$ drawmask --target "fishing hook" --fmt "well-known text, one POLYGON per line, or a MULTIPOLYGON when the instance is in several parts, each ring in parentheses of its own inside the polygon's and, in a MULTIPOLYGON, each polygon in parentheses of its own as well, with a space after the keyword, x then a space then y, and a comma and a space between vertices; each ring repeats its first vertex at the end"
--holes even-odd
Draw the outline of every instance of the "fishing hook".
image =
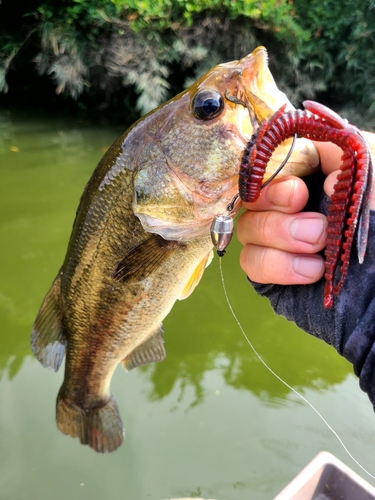
POLYGON ((289 159, 293 151, 298 137, 297 134, 294 134, 292 143, 289 151, 287 155, 281 164, 277 169, 262 185, 260 189, 262 189, 270 183, 278 174, 284 167, 289 159))
MULTIPOLYGON (((218 215, 214 217, 210 230, 211 235, 211 239, 219 257, 223 257, 232 238, 234 230, 234 223, 233 218, 227 214, 225 215, 218 215)), ((291 147, 285 159, 277 169, 271 176, 261 187, 261 189, 274 179, 286 164, 290 157, 294 149, 297 137, 295 133, 291 147)), ((239 197, 238 192, 233 198, 226 208, 229 213, 233 211, 236 202, 239 197)), ((230 96, 231 99, 237 99, 230 96)))

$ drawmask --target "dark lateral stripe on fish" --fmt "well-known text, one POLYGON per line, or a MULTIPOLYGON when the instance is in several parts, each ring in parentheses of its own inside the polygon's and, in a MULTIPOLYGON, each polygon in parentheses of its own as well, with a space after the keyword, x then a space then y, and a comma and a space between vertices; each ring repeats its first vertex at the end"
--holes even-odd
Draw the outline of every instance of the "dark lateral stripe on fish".
POLYGON ((151 238, 132 248, 128 254, 120 261, 112 275, 115 280, 123 283, 130 278, 141 279, 148 275, 161 266, 163 262, 167 260, 175 251, 186 246, 182 243, 177 241, 168 241, 157 235, 153 235, 151 238))

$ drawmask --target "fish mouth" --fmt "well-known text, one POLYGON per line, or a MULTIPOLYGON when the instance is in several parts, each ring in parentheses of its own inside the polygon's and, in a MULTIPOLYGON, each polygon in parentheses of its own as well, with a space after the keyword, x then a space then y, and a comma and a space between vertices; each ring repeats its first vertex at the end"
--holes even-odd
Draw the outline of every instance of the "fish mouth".
POLYGON ((264 46, 260 46, 247 56, 239 61, 239 65, 242 69, 240 80, 242 84, 245 97, 247 102, 253 109, 258 123, 262 123, 265 119, 270 119, 275 112, 283 105, 287 105, 286 110, 293 110, 294 108, 285 94, 279 90, 269 69, 268 60, 268 53, 264 46))
POLYGON ((253 117, 253 113, 246 107, 240 106, 236 106, 236 116, 237 128, 240 134, 240 138, 243 142, 244 147, 245 147, 259 127, 258 121, 254 123, 253 117))
MULTIPOLYGON (((285 94, 279 90, 268 66, 268 54, 265 47, 261 46, 239 61, 232 73, 237 75, 241 90, 243 106, 237 106, 237 118, 238 128, 247 143, 265 120, 269 120, 282 106, 286 105, 285 111, 291 111, 295 109, 285 94)), ((296 175, 301 177, 316 172, 319 167, 319 157, 313 144, 309 139, 299 138, 296 142, 292 153, 286 165, 278 176, 296 175)), ((287 155, 291 146, 292 139, 288 139, 277 148, 270 159, 265 176, 265 181, 272 175, 287 155)))
POLYGON ((294 108, 284 93, 279 90, 268 67, 268 53, 264 46, 260 46, 251 53, 237 62, 234 67, 232 65, 231 78, 233 81, 237 81, 237 87, 234 91, 235 95, 230 95, 227 89, 223 96, 229 101, 236 103, 236 125, 243 141, 246 144, 264 121, 270 119, 277 110, 286 103, 286 110, 293 110, 294 108))

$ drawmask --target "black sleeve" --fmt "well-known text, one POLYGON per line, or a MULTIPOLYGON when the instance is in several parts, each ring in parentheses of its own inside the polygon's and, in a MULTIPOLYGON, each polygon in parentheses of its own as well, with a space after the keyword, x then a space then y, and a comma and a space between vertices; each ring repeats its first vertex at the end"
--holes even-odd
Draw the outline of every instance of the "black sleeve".
MULTIPOLYGON (((375 250, 375 212, 371 212, 368 244, 365 258, 363 263, 359 264, 355 247, 352 251, 348 273, 342 289, 339 295, 334 297, 334 306, 330 309, 324 309, 323 300, 324 278, 312 285, 293 285, 289 286, 275 285, 263 285, 251 282, 258 294, 262 295, 267 297, 276 313, 296 323, 301 329, 333 346, 338 352, 353 364, 355 373, 359 377, 361 389, 367 393, 375 409, 375 250)), ((324 213, 329 199, 325 197, 320 208, 324 213)))

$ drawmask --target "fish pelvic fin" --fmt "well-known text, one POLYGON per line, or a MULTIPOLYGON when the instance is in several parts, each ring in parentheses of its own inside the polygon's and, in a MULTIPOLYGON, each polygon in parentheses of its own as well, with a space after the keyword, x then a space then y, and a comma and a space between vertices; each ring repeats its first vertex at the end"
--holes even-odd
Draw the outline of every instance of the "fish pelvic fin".
POLYGON ((148 239, 134 247, 128 253, 117 265, 112 275, 115 280, 123 283, 130 278, 138 279, 142 279, 150 274, 159 267, 177 250, 186 246, 182 243, 177 241, 169 241, 164 239, 160 236, 155 234, 148 239))
POLYGON ((190 296, 193 291, 200 281, 203 275, 205 269, 211 262, 213 258, 213 251, 211 250, 207 255, 198 265, 195 269, 189 280, 186 284, 184 288, 179 297, 179 300, 183 300, 190 296))
POLYGON ((127 372, 133 369, 150 363, 163 361, 166 355, 163 337, 162 338, 163 329, 161 324, 157 329, 154 334, 137 347, 122 361, 122 365, 127 372))
POLYGON ((74 404, 65 402, 61 395, 61 390, 57 398, 56 409, 56 420, 59 430, 64 434, 79 438, 81 444, 88 445, 94 450, 101 453, 112 452, 121 446, 124 438, 124 429, 117 404, 112 395, 107 403, 102 407, 86 410, 74 404))
POLYGON ((67 341, 63 330, 62 319, 62 315, 60 306, 61 274, 59 274, 55 280, 51 288, 47 294, 43 302, 33 326, 31 337, 31 348, 35 356, 43 366, 48 368, 56 372, 59 368, 65 355, 67 341))

